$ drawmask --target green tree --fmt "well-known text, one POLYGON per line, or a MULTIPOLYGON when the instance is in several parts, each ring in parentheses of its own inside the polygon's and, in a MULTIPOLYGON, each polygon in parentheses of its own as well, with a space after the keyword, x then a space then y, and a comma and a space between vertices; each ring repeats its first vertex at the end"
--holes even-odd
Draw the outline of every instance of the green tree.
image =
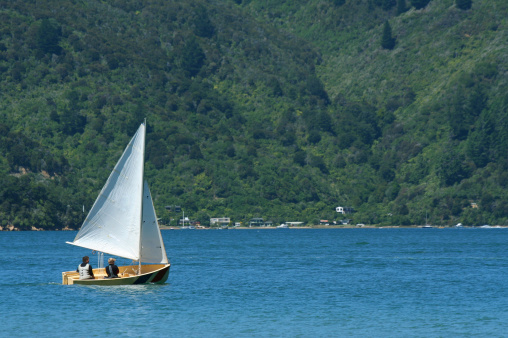
POLYGON ((317 124, 320 129, 320 130, 328 132, 333 133, 333 125, 331 117, 326 111, 323 111, 318 114, 317 119, 317 124))
POLYGON ((312 75, 307 77, 305 85, 308 92, 311 95, 315 96, 323 100, 325 104, 329 103, 329 98, 327 93, 322 83, 316 76, 312 75))
POLYGON ((389 10, 395 6, 396 4, 396 0, 383 0, 381 6, 383 10, 389 10))
POLYGON ((211 38, 214 34, 215 29, 209 18, 206 8, 200 5, 196 10, 196 14, 194 22, 194 27, 195 25, 194 31, 196 35, 200 37, 211 38))
POLYGON ((406 0, 397 0, 397 14, 399 15, 407 11, 408 9, 406 4, 406 0))
POLYGON ((190 158, 193 159, 202 159, 203 157, 202 153, 200 149, 199 145, 195 144, 191 146, 190 151, 190 158))
POLYGON ((442 181, 445 185, 450 186, 454 184, 459 182, 468 177, 468 170, 464 162, 464 158, 461 154, 454 151, 455 150, 450 150, 442 154, 439 163, 438 173, 442 181))
POLYGON ((306 154, 304 151, 300 150, 297 150, 293 156, 293 161, 303 167, 306 163, 306 154))
POLYGON ((57 54, 61 54, 61 46, 60 48, 59 43, 61 36, 61 31, 60 27, 53 23, 48 19, 43 19, 41 22, 36 35, 36 44, 38 49, 45 54, 48 53, 57 54))
POLYGON ((310 143, 315 144, 320 142, 321 140, 321 136, 318 131, 314 130, 311 130, 309 133, 308 138, 307 138, 310 143))
POLYGON ((25 72, 25 68, 21 62, 16 62, 12 68, 11 70, 11 74, 12 78, 16 81, 21 81, 23 77, 23 73, 25 72))
POLYGON ((472 0, 457 0, 455 1, 457 8, 464 10, 467 10, 471 8, 472 6, 472 0))
POLYGON ((86 118, 80 114, 77 110, 65 109, 59 117, 60 121, 60 124, 62 132, 68 135, 73 135, 77 133, 83 133, 86 123, 86 118))
POLYGON ((477 167, 484 167, 489 162, 490 158, 490 140, 491 136, 494 132, 494 124, 488 119, 482 116, 477 123, 479 127, 471 133, 467 140, 466 147, 466 151, 469 158, 474 162, 477 167))
POLYGON ((431 0, 411 0, 411 5, 417 9, 421 9, 427 6, 430 1, 431 0))
MULTIPOLYGON (((146 148, 146 154, 147 160, 153 164, 156 169, 163 169, 166 164, 170 162, 171 158, 167 147, 164 141, 158 140, 153 142, 149 142, 146 148)), ((191 159, 193 154, 192 149, 191 150, 191 159)))
POLYGON ((204 64, 205 59, 205 55, 196 38, 190 38, 184 46, 182 52, 181 66, 188 75, 192 77, 198 74, 204 64))
POLYGON ((385 23, 383 27, 383 33, 381 41, 381 44, 382 48, 386 49, 391 50, 394 48, 395 44, 395 38, 392 37, 392 30, 390 25, 388 21, 385 21, 385 23))
POLYGON ((236 152, 235 148, 233 144, 231 144, 227 146, 226 151, 226 155, 229 157, 234 157, 236 156, 236 152))
POLYGON ((455 90, 450 102, 449 108, 447 113, 450 125, 452 129, 454 138, 462 140, 467 137, 472 125, 473 125, 478 117, 486 107, 487 98, 481 85, 475 85, 463 84, 461 83, 455 90))
POLYGON ((313 155, 311 155, 310 158, 310 165, 319 169, 324 174, 329 174, 329 171, 322 157, 313 155))

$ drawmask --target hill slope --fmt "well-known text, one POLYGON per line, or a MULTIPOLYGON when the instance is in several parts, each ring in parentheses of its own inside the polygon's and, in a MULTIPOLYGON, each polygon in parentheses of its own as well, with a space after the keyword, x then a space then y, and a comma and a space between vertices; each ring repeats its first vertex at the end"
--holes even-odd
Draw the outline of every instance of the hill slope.
POLYGON ((422 224, 426 213, 433 216, 432 221, 439 224, 450 224, 460 221, 470 224, 493 222, 505 224, 508 213, 506 195, 507 173, 507 70, 508 50, 506 45, 508 4, 503 1, 473 1, 472 9, 462 10, 456 7, 454 0, 444 1, 430 1, 425 8, 417 10, 406 1, 406 11, 399 13, 394 1, 347 1, 341 5, 342 1, 299 1, 287 3, 250 1, 242 4, 248 12, 265 20, 273 20, 277 26, 312 42, 321 51, 323 60, 317 70, 332 101, 338 105, 331 117, 340 116, 340 106, 345 102, 358 102, 369 104, 378 116, 388 117, 393 112, 393 120, 369 150, 370 161, 381 175, 388 179, 388 185, 399 191, 392 201, 387 197, 394 191, 389 188, 382 193, 382 185, 378 185, 380 203, 372 211, 370 219, 384 211, 388 214, 398 214, 398 222, 422 224), (383 25, 387 20, 391 25, 396 44, 392 51, 381 48, 383 25), (469 208, 472 202, 480 206, 480 210, 469 208), (384 8, 385 3, 391 3, 392 7, 384 8))
POLYGON ((101 1, 59 3, 0 2, 0 98, 1 129, 0 174, 0 219, 2 226, 58 228, 78 226, 91 204, 128 140, 144 117, 148 117, 147 173, 159 216, 167 219, 179 217, 163 207, 179 204, 189 216, 206 224, 210 217, 227 216, 244 223, 254 216, 274 221, 301 220, 314 223, 323 218, 336 220, 336 205, 353 206, 355 222, 383 224, 422 224, 427 213, 434 224, 506 223, 508 213, 507 176, 506 57, 507 8, 503 1, 474 1, 471 11, 458 10, 451 1, 431 1, 427 7, 397 15, 395 7, 387 10, 369 1, 349 3, 314 1, 285 3, 252 1, 239 4, 235 2, 101 1), (397 41, 394 50, 383 50, 380 45, 383 24, 388 19, 397 41))

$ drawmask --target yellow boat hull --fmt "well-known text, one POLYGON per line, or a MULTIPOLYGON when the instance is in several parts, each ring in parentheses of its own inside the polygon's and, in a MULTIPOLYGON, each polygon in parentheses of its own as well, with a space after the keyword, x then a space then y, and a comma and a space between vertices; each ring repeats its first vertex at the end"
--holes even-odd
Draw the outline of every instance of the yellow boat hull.
POLYGON ((152 264, 148 265, 141 265, 141 274, 136 273, 139 267, 138 265, 122 266, 119 267, 119 278, 105 278, 107 275, 105 269, 93 269, 95 279, 87 279, 79 280, 79 274, 75 271, 62 272, 62 284, 67 285, 77 284, 82 285, 102 285, 106 286, 119 285, 152 284, 160 284, 165 283, 169 276, 170 264, 152 264))

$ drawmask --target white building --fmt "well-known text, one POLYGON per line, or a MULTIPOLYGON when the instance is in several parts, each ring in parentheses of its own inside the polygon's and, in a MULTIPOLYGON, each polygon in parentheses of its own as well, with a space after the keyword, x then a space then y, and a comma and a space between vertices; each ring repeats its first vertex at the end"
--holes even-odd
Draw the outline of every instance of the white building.
POLYGON ((345 207, 339 206, 335 208, 337 213, 345 214, 349 214, 354 212, 354 209, 351 207, 345 207))
POLYGON ((229 217, 223 217, 221 218, 211 218, 210 220, 210 224, 211 226, 215 225, 224 226, 228 226, 230 223, 231 222, 229 217))

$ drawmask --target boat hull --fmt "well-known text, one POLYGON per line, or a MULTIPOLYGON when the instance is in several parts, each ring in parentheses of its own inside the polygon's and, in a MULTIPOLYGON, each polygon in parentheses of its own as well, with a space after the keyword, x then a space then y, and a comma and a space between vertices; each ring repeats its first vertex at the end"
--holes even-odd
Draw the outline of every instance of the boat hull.
POLYGON ((104 268, 100 269, 93 269, 95 279, 90 279, 80 280, 78 272, 72 271, 62 272, 62 284, 67 285, 77 284, 80 285, 101 285, 105 286, 124 285, 149 284, 161 284, 165 283, 169 276, 170 264, 152 264, 148 265, 141 265, 141 273, 137 275, 138 265, 122 266, 119 267, 119 278, 104 278, 107 276, 104 268))

